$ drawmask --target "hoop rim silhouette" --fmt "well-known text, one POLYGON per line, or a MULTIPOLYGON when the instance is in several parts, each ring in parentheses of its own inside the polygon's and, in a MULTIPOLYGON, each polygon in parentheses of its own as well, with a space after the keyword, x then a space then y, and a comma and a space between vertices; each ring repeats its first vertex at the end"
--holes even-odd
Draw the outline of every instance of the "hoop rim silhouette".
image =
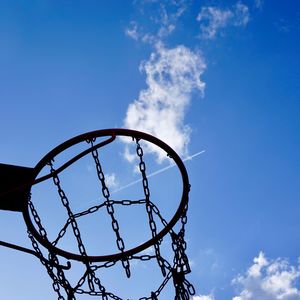
MULTIPOLYGON (((112 129, 106 129, 93 131, 76 136, 64 142, 56 147, 43 157, 37 164, 34 169, 34 178, 32 185, 39 183, 52 177, 51 173, 45 176, 38 178, 37 177, 40 172, 56 155, 81 142, 95 138, 104 137, 111 137, 101 143, 100 143, 98 147, 102 147, 114 141, 117 136, 131 137, 140 140, 144 140, 156 145, 163 150, 173 159, 179 170, 182 178, 182 188, 181 199, 177 209, 170 221, 165 224, 164 228, 153 237, 137 246, 122 252, 107 255, 93 256, 83 256, 79 254, 72 253, 55 246, 51 244, 51 242, 41 236, 32 222, 28 203, 25 203, 24 208, 22 210, 23 217, 28 229, 40 244, 41 244, 51 252, 71 260, 80 261, 85 263, 92 262, 115 261, 124 259, 142 251, 158 243, 175 225, 183 214, 186 208, 187 208, 190 186, 187 172, 183 162, 179 156, 169 145, 157 138, 149 134, 134 130, 119 128, 112 129)), ((76 156, 67 163, 57 170, 56 174, 60 172, 74 162, 92 150, 88 149, 81 155, 76 156)))

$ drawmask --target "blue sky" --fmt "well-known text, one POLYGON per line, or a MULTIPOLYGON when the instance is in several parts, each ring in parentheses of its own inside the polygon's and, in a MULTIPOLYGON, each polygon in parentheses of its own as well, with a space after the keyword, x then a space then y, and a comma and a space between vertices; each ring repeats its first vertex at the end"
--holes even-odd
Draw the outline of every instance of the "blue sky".
MULTIPOLYGON (((300 4, 297 0, 281 1, 256 0, 230 1, 46 1, 0 1, 0 40, 1 162, 33 167, 45 153, 65 140, 87 131, 115 127, 128 127, 149 132, 166 141, 184 158, 204 150, 204 153, 186 162, 192 186, 187 230, 188 254, 193 270, 188 277, 197 290, 193 300, 300 299, 300 227, 299 223, 300 169, 300 98, 299 87, 300 4)), ((1 271, 1 296, 6 299, 55 299, 47 273, 34 257, 7 249, 0 248, 1 271)), ((0 239, 30 247, 22 217, 18 213, 0 212, 0 239)))

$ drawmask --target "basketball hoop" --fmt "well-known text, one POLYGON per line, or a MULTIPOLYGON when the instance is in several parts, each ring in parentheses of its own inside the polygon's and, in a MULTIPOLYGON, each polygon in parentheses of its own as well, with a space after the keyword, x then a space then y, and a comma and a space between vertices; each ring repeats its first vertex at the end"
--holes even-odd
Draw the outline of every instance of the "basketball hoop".
MULTIPOLYGON (((8 247, 35 255, 45 267, 52 281, 53 288, 59 300, 66 299, 70 300, 81 294, 99 297, 104 300, 112 299, 123 300, 115 292, 111 292, 101 281, 100 270, 110 270, 120 265, 129 279, 132 275, 132 262, 156 261, 162 280, 160 284, 148 292, 148 296, 140 297, 139 300, 152 300, 158 298, 171 279, 173 280, 175 300, 187 300, 196 293, 193 286, 185 277, 191 271, 186 253, 185 230, 190 186, 186 169, 178 154, 169 146, 154 136, 137 131, 125 129, 107 129, 86 133, 75 137, 59 145, 42 158, 34 169, 0 164, 0 173, 10 174, 4 187, 0 191, 0 209, 11 210, 21 212, 27 227, 33 250, 3 242, 0 245, 8 247), (156 193, 150 193, 149 175, 147 165, 152 163, 153 159, 145 160, 153 147, 162 152, 176 170, 179 178, 177 186, 181 186, 178 198, 178 205, 167 219, 158 207, 160 199, 156 193), (139 180, 138 198, 134 196, 123 198, 113 197, 103 163, 107 161, 105 155, 112 155, 112 161, 116 160, 120 153, 112 154, 113 145, 125 144, 136 152, 134 157, 138 171, 139 180), (110 230, 114 237, 115 252, 104 253, 99 250, 98 242, 95 251, 93 243, 89 244, 85 241, 94 239, 95 224, 99 221, 103 222, 110 219, 110 230), (149 237, 135 245, 127 246, 128 242, 122 226, 136 219, 147 220, 149 237), (82 195, 89 195, 94 188, 101 192, 96 196, 96 202, 83 209, 79 200, 82 195), (78 263, 83 269, 83 275, 74 282, 67 278, 67 272, 74 267, 70 261, 78 263), (51 183, 50 199, 49 203, 34 199, 34 193, 41 197, 39 186, 48 188, 51 183), (172 258, 166 258, 162 250, 162 244, 167 238, 170 242, 172 258), (54 205, 56 221, 43 215, 43 210, 50 212, 54 205), (129 210, 139 211, 126 221, 126 217, 129 210), (120 218, 121 209, 126 209, 125 217, 120 218), (70 189, 65 188, 64 181, 70 183, 70 189), (88 176, 82 177, 85 169, 88 169, 88 176), (85 229, 91 223, 91 229, 85 229), (78 181, 74 178, 78 174, 78 181), (66 263, 60 263, 66 259, 66 263)), ((106 247, 105 237, 106 232, 99 234, 102 245, 106 247)), ((171 194, 171 190, 165 190, 163 196, 171 194)), ((131 236, 135 239, 136 231, 131 236)), ((117 169, 123 169, 118 164, 117 169)), ((84 205, 88 204, 85 198, 84 205)))

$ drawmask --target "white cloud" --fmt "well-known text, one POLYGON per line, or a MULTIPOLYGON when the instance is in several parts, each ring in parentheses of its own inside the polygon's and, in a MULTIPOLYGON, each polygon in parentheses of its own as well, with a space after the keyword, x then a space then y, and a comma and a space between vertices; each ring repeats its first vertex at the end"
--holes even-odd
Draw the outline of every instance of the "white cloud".
MULTIPOLYGON (((132 163, 133 162, 137 159, 136 154, 131 153, 129 149, 127 148, 125 148, 124 155, 124 157, 127 161, 132 163)), ((126 139, 123 139, 124 142, 129 142, 128 141, 128 140, 126 141, 126 139)))
MULTIPOLYGON (((161 44, 156 45, 156 51, 152 53, 149 60, 141 64, 140 70, 146 72, 146 82, 148 87, 140 92, 139 98, 129 105, 124 122, 124 127, 147 132, 161 139, 171 146, 180 155, 188 155, 187 147, 189 143, 191 130, 189 126, 184 124, 185 113, 191 101, 192 93, 196 90, 204 93, 205 84, 200 77, 205 69, 205 64, 202 56, 186 47, 181 45, 171 49, 166 48, 161 44)), ((156 149, 147 149, 157 153, 159 160, 164 159, 156 149)))
POLYGON ((228 26, 245 26, 249 21, 249 8, 245 5, 238 1, 231 9, 221 9, 217 7, 211 6, 206 6, 202 7, 197 17, 197 19, 200 23, 201 37, 207 39, 213 39, 221 29, 223 29, 228 26))
POLYGON ((255 7, 258 9, 262 9, 263 5, 263 0, 255 0, 254 3, 255 7))
POLYGON ((247 6, 239 2, 235 5, 234 12, 233 24, 236 26, 246 26, 248 23, 250 18, 249 9, 247 6))
POLYGON ((119 184, 118 183, 116 176, 114 173, 110 173, 112 174, 105 174, 105 183, 107 187, 112 189, 117 188, 119 184))
POLYGON ((280 258, 273 260, 266 259, 264 253, 260 252, 258 256, 254 258, 253 264, 244 275, 237 276, 232 282, 235 286, 241 287, 241 290, 237 296, 233 297, 233 300, 300 300, 300 291, 296 286, 296 280, 300 278, 300 267, 291 266, 287 260, 280 258))
POLYGON ((192 300, 213 300, 215 299, 213 295, 209 294, 211 295, 203 295, 193 296, 192 300))
POLYGON ((137 22, 132 21, 130 24, 130 27, 126 28, 125 33, 128 36, 135 40, 138 40, 139 38, 138 27, 136 23, 137 22))
POLYGON ((167 36, 174 31, 175 27, 175 25, 178 19, 184 12, 186 8, 186 5, 185 0, 176 0, 174 1, 158 1, 160 4, 159 16, 157 19, 157 24, 161 24, 159 29, 158 32, 158 36, 160 39, 166 36, 167 36))
POLYGON ((226 27, 230 19, 232 18, 233 14, 230 10, 222 10, 216 7, 202 7, 200 12, 197 17, 197 21, 202 22, 200 26, 201 32, 201 34, 203 38, 212 39, 216 36, 218 30, 222 28, 226 27))
MULTIPOLYGON (((194 90, 203 94, 205 86, 204 82, 200 78, 205 69, 205 63, 200 53, 195 52, 186 47, 181 45, 170 49, 165 48, 162 41, 167 37, 175 30, 178 20, 185 11, 188 3, 186 0, 152 0, 150 1, 138 1, 135 3, 140 4, 139 11, 145 18, 143 24, 132 22, 125 32, 127 36, 139 41, 150 43, 155 49, 149 60, 141 64, 140 70, 146 74, 146 83, 148 87, 140 92, 138 99, 129 105, 124 122, 124 127, 147 132, 161 139, 171 146, 180 155, 188 155, 188 146, 190 138, 191 128, 184 123, 186 111, 191 101, 194 90)), ((157 148, 145 146, 144 150, 156 153, 159 161, 164 160, 162 154, 157 148)), ((126 148, 124 155, 128 161, 133 161, 135 156, 126 148)))
POLYGON ((150 21, 150 26, 145 24, 143 25, 139 24, 135 21, 131 22, 129 27, 125 29, 125 34, 135 40, 139 40, 146 43, 155 44, 159 42, 169 35, 175 30, 177 21, 186 9, 186 0, 161 0, 159 1, 140 1, 140 11, 143 17, 150 21))

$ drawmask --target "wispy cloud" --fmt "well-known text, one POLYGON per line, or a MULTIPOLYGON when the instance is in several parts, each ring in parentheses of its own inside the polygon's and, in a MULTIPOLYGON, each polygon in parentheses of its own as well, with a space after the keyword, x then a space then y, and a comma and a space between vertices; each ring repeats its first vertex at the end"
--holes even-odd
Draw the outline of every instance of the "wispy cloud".
POLYGON ((240 2, 237 2, 233 9, 234 16, 233 17, 233 25, 236 26, 246 26, 248 23, 250 19, 249 8, 244 4, 240 2))
POLYGON ((293 27, 289 21, 289 20, 282 18, 281 18, 277 20, 274 24, 277 30, 282 33, 286 33, 290 32, 293 28, 293 27))
POLYGON ((238 2, 230 8, 222 9, 218 7, 212 6, 203 6, 200 11, 197 17, 197 21, 200 22, 200 37, 204 39, 211 39, 215 38, 218 33, 223 29, 229 26, 245 26, 249 21, 250 16, 249 13, 249 8, 244 3, 238 2))
POLYGON ((136 22, 135 21, 131 21, 129 27, 128 26, 125 30, 125 34, 129 37, 135 40, 138 40, 140 37, 140 33, 138 31, 138 26, 136 22))
POLYGON ((142 24, 135 21, 130 22, 130 25, 125 30, 125 34, 130 37, 136 40, 149 43, 154 44, 161 41, 168 36, 175 30, 177 21, 182 15, 186 9, 188 1, 184 0, 163 0, 157 1, 137 1, 137 5, 139 6, 139 10, 142 16, 148 20, 142 24))
MULTIPOLYGON (((191 128, 184 123, 185 113, 191 101, 193 92, 198 90, 202 95, 206 84, 201 80, 201 76, 205 69, 205 63, 203 58, 200 53, 195 52, 184 46, 180 45, 174 48, 168 49, 161 44, 156 45, 156 51, 152 53, 149 60, 142 63, 140 67, 141 71, 146 73, 146 82, 148 87, 140 92, 138 99, 129 105, 124 122, 125 127, 144 131, 156 136, 163 140, 181 155, 187 156, 188 152, 187 146, 188 146, 190 139, 191 128)), ((160 152, 155 148, 148 147, 148 151, 157 153, 159 160, 163 159, 160 152)))
POLYGON ((279 258, 275 260, 270 260, 266 258, 263 252, 260 252, 258 256, 253 259, 253 264, 244 275, 239 275, 232 281, 233 285, 238 286, 240 290, 239 294, 232 299, 235 300, 258 300, 256 299, 265 300, 300 300, 300 291, 296 286, 296 280, 300 278, 300 271, 299 264, 297 267, 290 265, 286 259, 279 258))
POLYGON ((105 176, 105 180, 106 186, 110 189, 114 189, 118 188, 119 184, 117 180, 116 175, 115 173, 110 173, 112 174, 106 174, 105 176))
MULTIPOLYGON (((185 123, 185 115, 196 90, 200 96, 204 93, 205 85, 201 77, 206 67, 203 57, 199 51, 195 51, 183 45, 178 45, 174 47, 169 47, 165 46, 167 38, 176 28, 178 20, 184 13, 190 1, 188 0, 154 0, 150 1, 136 1, 143 21, 138 22, 134 19, 124 33, 136 41, 148 43, 153 49, 149 59, 141 63, 140 67, 140 71, 145 73, 147 88, 140 91, 139 96, 128 107, 124 121, 124 127, 144 131, 156 136, 164 141, 172 147, 179 155, 188 156, 188 146, 190 139, 191 129, 189 125, 185 123)), ((156 147, 146 146, 145 151, 156 153, 159 161, 161 161, 165 158, 160 151, 156 147)), ((128 161, 132 161, 133 157, 127 148, 124 154, 128 161)))
POLYGON ((263 0, 255 0, 254 2, 255 8, 260 9, 262 9, 263 5, 263 0))
MULTIPOLYGON (((190 140, 191 128, 185 121, 186 113, 196 90, 203 96, 205 85, 201 77, 206 67, 205 60, 201 54, 183 45, 179 45, 172 48, 165 46, 167 38, 175 29, 179 19, 185 12, 189 4, 189 0, 160 0, 142 1, 137 0, 135 3, 140 14, 139 21, 133 20, 125 31, 126 35, 137 41, 149 43, 154 49, 149 59, 140 65, 140 70, 146 74, 147 89, 140 91, 138 98, 131 103, 128 107, 124 121, 124 127, 147 132, 162 139, 181 155, 188 156, 188 147, 190 140)), ((248 24, 250 17, 248 6, 239 1, 230 7, 225 9, 214 6, 203 6, 196 19, 200 23, 201 37, 208 39, 213 39, 219 31, 228 26, 244 26, 248 24)), ((149 147, 145 150, 156 153, 160 161, 164 160, 162 154, 154 148, 149 147)), ((124 155, 129 161, 133 161, 133 156, 127 148, 124 155)))

